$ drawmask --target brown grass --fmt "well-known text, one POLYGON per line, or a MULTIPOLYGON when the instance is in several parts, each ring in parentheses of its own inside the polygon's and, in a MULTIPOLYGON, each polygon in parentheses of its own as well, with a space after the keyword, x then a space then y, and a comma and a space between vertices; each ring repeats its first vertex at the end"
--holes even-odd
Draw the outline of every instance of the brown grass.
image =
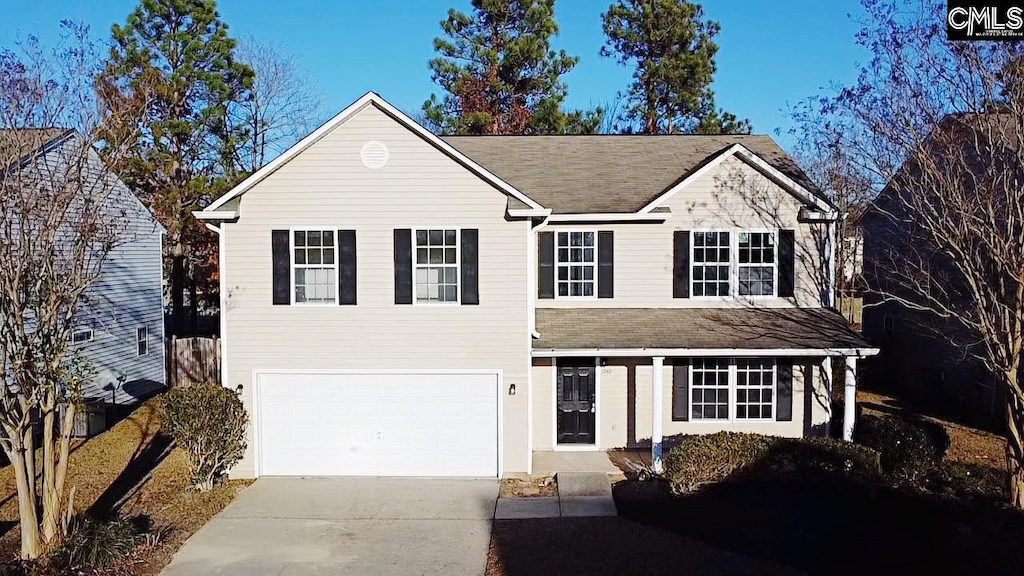
MULTIPOLYGON (((945 458, 950 461, 981 465, 1001 469, 1005 468, 1006 456, 1006 447, 1005 438, 997 434, 930 416, 923 415, 922 418, 942 425, 949 435, 951 443, 945 458)), ((904 402, 879 393, 860 390, 857 393, 858 405, 873 404, 883 406, 903 406, 904 402)), ((885 413, 865 407, 864 412, 868 414, 885 415, 885 413)))
MULTIPOLYGON (((119 572, 145 576, 158 574, 185 540, 228 504, 250 481, 227 481, 208 493, 194 492, 188 482, 187 460, 182 452, 167 447, 167 439, 160 434, 161 417, 155 399, 142 405, 128 417, 106 432, 74 446, 69 467, 68 487, 76 487, 75 512, 84 513, 99 501, 102 509, 115 502, 121 503, 120 514, 124 517, 147 517, 161 537, 154 545, 141 547, 136 555, 126 562, 131 567, 121 566, 119 572)), ((0 469, 0 520, 4 527, 16 524, 0 537, 0 554, 4 558, 17 557, 20 545, 20 532, 17 527, 18 511, 13 472, 9 466, 0 469)), ((109 508, 91 511, 100 514, 110 514, 109 508)))

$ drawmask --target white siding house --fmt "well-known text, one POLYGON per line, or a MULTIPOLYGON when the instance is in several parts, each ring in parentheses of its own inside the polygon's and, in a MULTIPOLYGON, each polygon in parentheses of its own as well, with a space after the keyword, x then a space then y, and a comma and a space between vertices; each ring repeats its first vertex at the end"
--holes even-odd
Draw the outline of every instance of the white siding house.
POLYGON ((436 137, 371 92, 200 213, 220 235, 224 385, 239 390, 252 419, 247 453, 232 475, 337 475, 495 476, 530 471, 537 450, 596 450, 643 445, 660 455, 663 435, 734 430, 796 436, 820 434, 831 420, 829 364, 834 357, 854 369, 858 358, 875 352, 830 308, 834 280, 828 238, 839 214, 777 145, 768 137, 436 137))

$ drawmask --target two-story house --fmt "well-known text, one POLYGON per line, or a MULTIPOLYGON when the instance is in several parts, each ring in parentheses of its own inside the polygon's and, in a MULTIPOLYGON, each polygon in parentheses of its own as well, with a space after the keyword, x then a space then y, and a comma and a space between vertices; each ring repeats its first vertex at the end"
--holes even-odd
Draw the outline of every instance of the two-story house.
POLYGON ((248 452, 233 475, 339 475, 494 476, 531 470, 535 451, 596 450, 650 444, 657 467, 664 436, 730 430, 797 436, 820 433, 830 420, 830 359, 846 358, 848 395, 853 393, 856 358, 875 353, 830 306, 835 273, 826 251, 838 213, 771 138, 760 136, 665 136, 437 137, 371 92, 199 213, 220 235, 225 385, 238 389, 252 419, 248 452))
POLYGON ((0 130, 0 163, 9 187, 32 185, 57 188, 64 186, 89 191, 92 200, 100 204, 95 209, 108 211, 112 216, 106 224, 116 227, 117 243, 106 256, 95 281, 83 295, 73 319, 70 347, 88 362, 91 376, 82 389, 83 400, 91 409, 82 412, 75 433, 84 435, 102 431, 103 421, 86 423, 87 414, 101 414, 108 409, 134 404, 164 390, 165 372, 162 242, 165 230, 136 195, 104 165, 96 151, 76 131, 57 128, 0 130))

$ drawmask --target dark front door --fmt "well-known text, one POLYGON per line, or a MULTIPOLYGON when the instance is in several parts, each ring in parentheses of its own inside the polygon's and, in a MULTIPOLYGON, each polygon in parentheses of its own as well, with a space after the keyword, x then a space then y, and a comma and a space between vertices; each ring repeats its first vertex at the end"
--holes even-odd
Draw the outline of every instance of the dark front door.
POLYGON ((595 444, 596 409, 595 370, 594 361, 590 359, 585 361, 558 362, 557 397, 557 438, 559 444, 595 444))

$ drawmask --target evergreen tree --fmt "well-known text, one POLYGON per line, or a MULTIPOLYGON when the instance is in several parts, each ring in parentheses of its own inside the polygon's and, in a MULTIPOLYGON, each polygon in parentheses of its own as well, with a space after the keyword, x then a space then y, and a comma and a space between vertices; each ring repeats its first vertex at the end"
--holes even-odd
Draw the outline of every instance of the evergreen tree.
POLYGON ((573 69, 579 59, 564 52, 551 50, 551 40, 560 31, 554 17, 554 0, 472 0, 472 14, 466 14, 452 9, 441 25, 446 37, 434 39, 434 48, 441 55, 429 61, 433 79, 446 93, 442 98, 434 94, 424 105, 424 116, 430 128, 443 133, 475 134, 586 133, 596 131, 601 124, 602 110, 563 112, 562 105, 568 90, 559 77, 573 69))
POLYGON ((703 9, 699 4, 685 0, 617 0, 602 16, 607 45, 600 50, 603 56, 614 58, 622 65, 637 67, 627 94, 627 105, 620 118, 624 123, 624 131, 653 134, 664 133, 750 133, 750 123, 722 110, 716 109, 711 85, 716 71, 715 58, 719 46, 713 40, 721 28, 717 22, 704 19, 703 9))
POLYGON ((198 294, 212 297, 216 292, 216 242, 191 214, 236 182, 235 160, 244 137, 244 124, 232 118, 231 108, 246 100, 253 82, 253 70, 233 57, 236 43, 228 34, 228 27, 218 16, 215 0, 142 0, 123 26, 114 25, 110 58, 98 82, 98 91, 109 112, 99 134, 110 157, 121 159, 114 167, 125 181, 140 193, 167 229, 166 251, 170 267, 171 301, 176 333, 185 331, 185 292, 190 293, 190 309, 194 314, 198 294))

